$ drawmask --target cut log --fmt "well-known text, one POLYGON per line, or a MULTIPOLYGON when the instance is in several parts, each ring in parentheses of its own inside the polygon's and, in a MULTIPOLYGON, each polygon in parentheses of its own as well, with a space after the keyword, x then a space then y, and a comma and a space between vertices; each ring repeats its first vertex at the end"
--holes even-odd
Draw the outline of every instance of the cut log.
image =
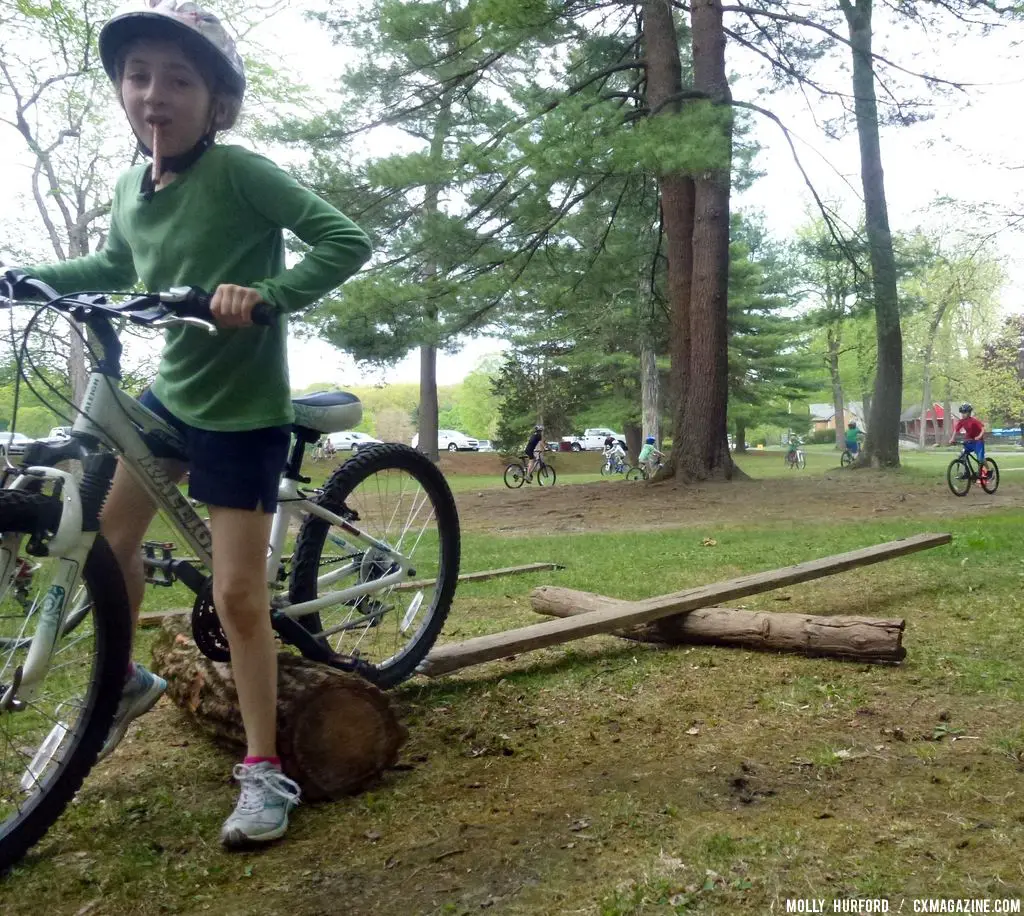
MULTIPOLYGON (((279 653, 277 728, 278 751, 284 772, 299 784, 304 801, 332 799, 358 792, 394 764, 408 733, 398 721, 385 694, 365 680, 288 653, 279 653)), ((201 654, 192 640, 187 619, 168 618, 153 646, 154 670, 168 680, 168 694, 208 736, 234 749, 245 749, 245 737, 238 706, 237 695, 229 665, 213 662, 201 654)))
MULTIPOLYGON (((704 644, 741 647, 769 651, 791 651, 806 654, 878 662, 898 662, 907 654, 901 643, 906 621, 899 619, 879 619, 857 616, 820 616, 790 613, 758 612, 735 608, 713 607, 661 619, 629 629, 613 631, 615 635, 639 641, 673 645, 686 644, 704 644)), ((550 587, 536 590, 530 597, 535 611, 551 616, 565 618, 589 612, 603 606, 610 607, 629 603, 568 589, 550 587)))
POLYGON ((876 563, 951 542, 950 534, 923 534, 778 569, 743 576, 723 582, 619 606, 598 608, 567 619, 556 619, 501 633, 479 637, 434 648, 418 668, 420 673, 433 677, 479 663, 571 641, 585 636, 609 632, 742 597, 876 563))

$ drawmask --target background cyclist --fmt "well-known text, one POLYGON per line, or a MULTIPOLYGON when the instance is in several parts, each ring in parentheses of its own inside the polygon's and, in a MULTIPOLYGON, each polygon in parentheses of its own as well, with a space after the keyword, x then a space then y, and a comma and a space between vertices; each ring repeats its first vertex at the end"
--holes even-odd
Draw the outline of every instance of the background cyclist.
POLYGON ((642 465, 649 476, 653 476, 665 455, 654 446, 656 441, 654 436, 647 436, 638 457, 639 463, 642 465))
POLYGON ((973 453, 976 457, 981 468, 981 476, 985 478, 986 474, 984 467, 985 456, 984 439, 984 424, 973 415, 973 406, 969 403, 963 403, 959 409, 960 417, 954 424, 949 444, 954 444, 957 434, 962 431, 964 435, 964 450, 973 453))
POLYGON ((530 460, 528 465, 526 478, 527 482, 532 482, 532 476, 538 464, 538 460, 545 448, 545 444, 543 440, 543 433, 544 427, 541 425, 536 425, 532 434, 526 445, 525 454, 530 460))
POLYGON ((859 451, 860 439, 862 434, 855 421, 849 421, 845 436, 845 448, 852 456, 856 457, 859 451))

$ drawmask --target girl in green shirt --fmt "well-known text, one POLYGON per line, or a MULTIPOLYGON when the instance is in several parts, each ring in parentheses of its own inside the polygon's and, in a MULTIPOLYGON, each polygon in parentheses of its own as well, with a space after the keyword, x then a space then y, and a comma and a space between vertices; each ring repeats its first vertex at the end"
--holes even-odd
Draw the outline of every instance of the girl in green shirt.
MULTIPOLYGON (((210 305, 220 332, 213 336, 193 327, 170 328, 156 378, 142 401, 176 426, 188 444, 188 465, 168 459, 168 474, 179 480, 189 471, 190 497, 208 504, 213 544, 215 605, 231 647, 231 662, 248 744, 246 759, 233 770, 241 786, 239 802, 221 831, 222 842, 232 848, 282 837, 300 793, 296 784, 281 773, 276 744, 276 651, 269 618, 269 594, 263 574, 279 474, 286 460, 292 416, 286 356, 286 314, 308 306, 353 275, 371 255, 368 239, 355 224, 266 159, 239 147, 214 144, 216 133, 234 125, 245 89, 245 68, 222 22, 190 1, 139 0, 138 5, 111 18, 99 33, 100 54, 141 150, 152 160, 123 174, 116 186, 109 234, 102 250, 87 257, 34 269, 30 272, 62 293, 84 290, 129 288, 139 280, 149 290, 189 284, 215 291, 210 305), (283 229, 289 229, 311 248, 300 263, 285 270, 283 229), (250 319, 254 306, 262 300, 279 312, 276 327, 256 327, 250 319)), ((156 508, 122 466, 118 468, 102 517, 102 530, 123 568, 135 620, 142 601, 144 576, 139 548, 156 508)), ((134 663, 104 753, 112 751, 131 721, 153 706, 167 686, 163 680, 134 663)))

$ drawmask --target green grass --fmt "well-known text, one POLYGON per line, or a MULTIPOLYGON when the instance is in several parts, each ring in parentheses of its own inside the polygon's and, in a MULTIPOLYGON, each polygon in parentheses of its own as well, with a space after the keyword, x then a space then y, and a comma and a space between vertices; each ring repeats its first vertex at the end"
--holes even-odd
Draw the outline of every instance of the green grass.
MULTIPOLYGON (((476 667, 436 681, 413 681, 390 694, 410 732, 401 767, 359 797, 301 808, 286 842, 256 854, 228 855, 216 847, 215 835, 235 796, 226 776, 234 758, 195 733, 182 713, 165 702, 141 721, 115 756, 94 771, 75 805, 14 874, 0 884, 0 912, 7 914, 223 914, 311 916, 324 913, 716 914, 784 912, 786 898, 886 897, 894 903, 909 897, 1020 897, 1024 815, 1020 803, 1024 758, 1024 556, 1021 551, 1022 510, 1007 509, 935 520, 887 517, 833 524, 826 516, 773 524, 746 512, 687 529, 501 535, 464 531, 463 568, 473 570, 544 560, 566 569, 460 585, 443 640, 451 641, 537 622, 528 597, 536 585, 553 584, 634 599, 824 556, 927 530, 951 530, 952 545, 740 601, 748 609, 905 618, 907 659, 896 667, 710 646, 659 647, 603 636, 476 667)), ((902 474, 909 486, 940 480, 951 452, 909 456, 902 474)), ((782 476, 782 455, 778 452, 738 458, 751 476, 782 476)), ((835 453, 808 451, 807 488, 835 468, 835 453)), ((454 475, 452 484, 470 490, 498 477, 454 475)), ((1002 467, 1024 467, 1024 455, 995 455, 1002 467)), ((587 475, 565 474, 558 487, 587 475)))

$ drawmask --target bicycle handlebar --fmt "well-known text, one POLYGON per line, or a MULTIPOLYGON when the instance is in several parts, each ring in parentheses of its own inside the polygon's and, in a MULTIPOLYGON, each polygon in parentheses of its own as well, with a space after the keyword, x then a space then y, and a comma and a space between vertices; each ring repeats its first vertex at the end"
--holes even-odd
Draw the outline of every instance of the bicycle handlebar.
MULTIPOLYGON (((46 304, 70 313, 74 317, 81 320, 96 312, 128 319, 138 324, 155 327, 164 327, 180 324, 202 327, 212 333, 217 331, 217 321, 210 309, 212 295, 197 287, 174 287, 164 292, 151 292, 135 295, 127 294, 127 301, 117 306, 108 305, 106 294, 80 293, 61 295, 46 284, 17 270, 10 270, 2 276, 9 295, 0 295, 0 307, 10 307, 23 301, 17 294, 21 291, 28 291, 47 300, 46 304)), ((258 302, 251 313, 252 324, 270 327, 275 324, 276 312, 267 302, 258 302)))

